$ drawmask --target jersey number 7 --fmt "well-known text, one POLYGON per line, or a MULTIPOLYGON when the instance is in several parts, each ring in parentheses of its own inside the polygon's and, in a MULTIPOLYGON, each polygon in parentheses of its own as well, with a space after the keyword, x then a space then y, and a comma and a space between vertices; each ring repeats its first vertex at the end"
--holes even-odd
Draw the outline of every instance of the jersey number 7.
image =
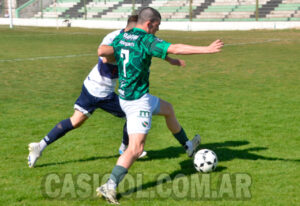
POLYGON ((123 49, 121 49, 121 57, 123 60, 123 69, 124 77, 126 77, 126 65, 129 61, 129 50, 123 49))

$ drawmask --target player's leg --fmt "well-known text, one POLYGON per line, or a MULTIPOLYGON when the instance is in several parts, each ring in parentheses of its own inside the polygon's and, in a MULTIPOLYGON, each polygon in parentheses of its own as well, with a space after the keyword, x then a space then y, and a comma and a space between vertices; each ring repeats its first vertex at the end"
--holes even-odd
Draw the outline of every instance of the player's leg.
POLYGON ((82 112, 75 109, 74 113, 73 114, 70 118, 70 120, 72 124, 73 127, 75 128, 79 128, 88 118, 88 116, 82 113, 82 112))
POLYGON ((92 114, 96 108, 93 104, 93 99, 94 97, 90 95, 84 86, 83 85, 82 90, 80 96, 79 96, 74 105, 74 111, 73 115, 69 118, 58 123, 48 134, 44 139, 48 146, 49 145, 65 135, 68 132, 72 130, 80 127, 92 114))
MULTIPOLYGON (((97 108, 100 108, 105 111, 117 117, 121 118, 125 118, 126 115, 125 114, 121 108, 119 102, 118 94, 112 93, 110 95, 105 98, 98 98, 96 99, 97 103, 97 108)), ((126 122, 125 121, 123 128, 123 136, 122 143, 120 147, 120 150, 121 148, 124 152, 128 145, 128 138, 126 122)))
POLYGON ((41 156, 42 152, 46 147, 59 139, 72 130, 81 126, 85 121, 91 115, 95 109, 95 108, 92 103, 93 99, 93 97, 91 97, 83 85, 82 90, 80 95, 76 101, 74 107, 75 110, 73 114, 70 118, 60 121, 40 142, 34 143, 30 143, 29 146, 28 166, 32 168, 36 163, 37 159, 41 156))
MULTIPOLYGON (((177 119, 176 120, 175 112, 173 108, 172 104, 169 103, 161 99, 160 100, 160 108, 158 113, 157 114, 157 115, 161 115, 165 117, 165 119, 168 129, 174 134, 179 133, 182 128, 179 123, 177 119)), ((182 138, 187 141, 187 137, 182 138)))
POLYGON ((63 120, 56 125, 48 134, 43 140, 45 141, 47 145, 49 145, 65 135, 68 132, 72 130, 81 126, 85 121, 88 117, 80 111, 76 110, 75 110, 73 114, 70 118, 63 120))
POLYGON ((84 122, 88 117, 79 111, 75 110, 73 115, 69 118, 61 121, 39 142, 35 143, 30 143, 29 145, 29 149, 28 164, 30 168, 34 167, 38 158, 41 156, 42 152, 46 147, 65 135, 68 132, 76 128, 77 128, 84 123, 84 122))
POLYGON ((151 127, 152 113, 155 107, 160 100, 156 97, 147 94, 138 100, 128 101, 121 100, 121 106, 126 114, 127 120, 127 128, 129 136, 129 143, 128 147, 125 151, 119 158, 116 165, 113 169, 109 179, 106 183, 97 189, 98 195, 103 196, 110 202, 114 203, 118 203, 116 196, 116 189, 118 185, 127 174, 128 170, 134 162, 143 152, 145 142, 147 134, 151 127), (151 102, 154 102, 154 106, 152 106, 151 102))
POLYGON ((184 130, 179 123, 176 117, 172 104, 161 99, 160 100, 160 108, 157 114, 165 117, 166 123, 169 130, 171 131, 173 135, 178 141, 185 149, 189 157, 193 156, 197 148, 197 147, 200 143, 200 137, 201 136, 197 135, 191 140, 188 139, 186 134, 184 130))
MULTIPOLYGON (((126 121, 123 127, 123 137, 122 142, 119 148, 119 154, 122 155, 128 147, 129 143, 129 139, 127 129, 127 124, 126 121)), ((139 155, 138 159, 139 157, 139 159, 144 157, 148 154, 147 153, 144 149, 143 152, 139 155)))
POLYGON ((116 165, 115 166, 112 171, 110 177, 106 183, 98 188, 96 189, 98 196, 102 196, 106 198, 110 203, 118 204, 117 195, 117 187, 119 184, 123 179, 127 173, 129 168, 130 168, 136 159, 143 153, 144 149, 144 145, 146 138, 147 134, 130 134, 129 137, 129 143, 128 147, 125 151, 119 158, 116 165))
MULTIPOLYGON (((107 112, 117 117, 124 118, 126 117, 125 113, 123 111, 120 106, 118 94, 113 93, 104 101, 100 99, 99 98, 97 106, 107 112)), ((125 121, 123 128, 123 135, 122 142, 119 148, 119 153, 120 155, 124 153, 124 151, 128 148, 129 140, 128 134, 127 131, 127 124, 125 121)), ((139 158, 141 158, 147 155, 147 151, 143 151, 139 158)))
POLYGON ((130 139, 128 147, 124 152, 119 158, 117 162, 117 165, 119 165, 127 169, 128 170, 135 160, 142 154, 144 150, 144 146, 147 134, 131 134, 130 133, 129 138, 130 139))

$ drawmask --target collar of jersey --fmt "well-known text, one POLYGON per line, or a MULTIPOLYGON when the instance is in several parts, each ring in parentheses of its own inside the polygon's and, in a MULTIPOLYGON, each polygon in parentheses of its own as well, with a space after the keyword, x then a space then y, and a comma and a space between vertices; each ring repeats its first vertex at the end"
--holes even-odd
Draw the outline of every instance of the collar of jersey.
POLYGON ((134 27, 133 30, 136 31, 140 31, 146 33, 148 33, 144 30, 139 28, 134 27))

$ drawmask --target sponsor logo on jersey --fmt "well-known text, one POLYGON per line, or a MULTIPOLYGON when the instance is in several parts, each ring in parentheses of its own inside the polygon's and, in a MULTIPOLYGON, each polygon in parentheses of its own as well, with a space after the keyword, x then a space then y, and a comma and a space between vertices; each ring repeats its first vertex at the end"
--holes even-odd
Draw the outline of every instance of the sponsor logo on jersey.
POLYGON ((136 45, 132 42, 126 42, 122 40, 119 42, 119 43, 125 46, 135 47, 133 46, 136 45))
POLYGON ((150 116, 150 112, 148 111, 142 111, 141 109, 140 113, 140 117, 149 117, 150 116))
POLYGON ((139 37, 140 36, 136 35, 125 33, 123 36, 124 39, 129 40, 135 40, 139 38, 139 37))

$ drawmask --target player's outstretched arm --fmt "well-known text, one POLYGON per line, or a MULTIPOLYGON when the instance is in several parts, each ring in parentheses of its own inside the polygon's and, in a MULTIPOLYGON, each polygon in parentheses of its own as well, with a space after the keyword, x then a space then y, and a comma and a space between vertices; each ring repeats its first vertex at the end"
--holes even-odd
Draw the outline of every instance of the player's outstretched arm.
POLYGON ((185 67, 185 65, 186 65, 184 60, 178 59, 174 59, 168 56, 164 59, 172 65, 185 67))
POLYGON ((167 53, 174 54, 189 55, 187 54, 207 54, 220 52, 224 44, 221 40, 217 40, 213 42, 210 45, 205 47, 201 46, 195 46, 183 44, 171 44, 168 49, 167 52, 167 53))

